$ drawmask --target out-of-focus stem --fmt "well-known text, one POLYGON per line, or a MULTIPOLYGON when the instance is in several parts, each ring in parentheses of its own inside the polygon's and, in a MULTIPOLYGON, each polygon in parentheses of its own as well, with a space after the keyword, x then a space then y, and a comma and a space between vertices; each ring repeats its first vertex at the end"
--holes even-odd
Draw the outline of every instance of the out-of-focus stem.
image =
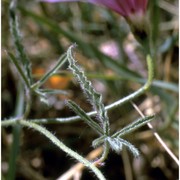
POLYGON ((58 147, 65 152, 70 156, 82 163, 88 168, 95 173, 99 180, 106 180, 104 176, 101 172, 95 165, 84 158, 77 153, 72 150, 69 148, 64 144, 56 137, 49 131, 47 130, 43 127, 35 123, 24 120, 11 121, 5 120, 3 124, 0 124, 4 126, 7 125, 16 125, 17 122, 18 124, 26 127, 31 128, 39 132, 49 139, 50 141, 58 147))
MULTIPOLYGON (((9 163, 9 167, 7 177, 7 179, 13 180, 15 179, 16 167, 16 160, 18 155, 19 149, 19 140, 21 132, 21 126, 19 124, 15 124, 17 125, 13 126, 12 135, 13 133, 13 141, 10 149, 9 163)), ((22 115, 24 108, 24 89, 22 84, 20 81, 18 89, 17 104, 16 102, 15 117, 23 116, 22 115)), ((11 122, 11 123, 15 123, 16 121, 14 118, 11 122)), ((4 123, 4 122, 5 121, 1 122, 4 123)), ((9 123, 10 125, 10 122, 9 123)))

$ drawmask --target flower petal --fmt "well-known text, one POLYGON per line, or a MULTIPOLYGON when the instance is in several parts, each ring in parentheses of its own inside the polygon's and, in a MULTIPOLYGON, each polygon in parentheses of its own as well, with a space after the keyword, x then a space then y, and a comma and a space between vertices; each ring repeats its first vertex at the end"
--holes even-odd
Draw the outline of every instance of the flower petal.
MULTIPOLYGON (((41 0, 39 1, 52 3, 63 2, 72 2, 79 1, 77 0, 41 0)), ((82 0, 79 0, 80 1, 82 0)))
POLYGON ((127 17, 131 15, 131 14, 135 14, 144 13, 146 9, 148 1, 149 0, 40 0, 40 1, 52 3, 61 2, 73 2, 77 1, 86 2, 94 4, 103 5, 103 6, 111 9, 125 17, 127 17))

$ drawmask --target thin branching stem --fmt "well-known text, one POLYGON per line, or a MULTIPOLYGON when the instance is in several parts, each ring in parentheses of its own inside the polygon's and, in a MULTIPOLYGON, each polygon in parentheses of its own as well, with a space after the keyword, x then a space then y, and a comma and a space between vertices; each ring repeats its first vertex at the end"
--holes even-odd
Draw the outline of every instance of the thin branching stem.
POLYGON ((110 147, 108 142, 106 141, 105 141, 102 155, 101 156, 98 160, 94 162, 94 164, 101 165, 101 163, 103 163, 107 158, 109 153, 110 147))
MULTIPOLYGON (((111 110, 116 108, 117 107, 121 106, 126 103, 129 102, 134 99, 138 97, 147 91, 150 87, 153 80, 154 72, 154 62, 151 58, 150 56, 147 56, 148 74, 148 79, 144 86, 140 88, 140 89, 129 95, 111 104, 104 107, 106 111, 107 110, 111 110)), ((70 123, 79 121, 81 119, 80 116, 72 116, 74 117, 60 118, 42 119, 30 119, 34 121, 32 122, 41 123, 45 123, 43 124, 50 123, 70 123)), ((89 116, 93 116, 97 114, 97 111, 93 111, 86 114, 89 116)))
POLYGON ((48 79, 50 77, 55 74, 60 67, 62 67, 62 65, 66 62, 67 58, 66 52, 65 54, 64 54, 61 56, 60 57, 58 60, 58 62, 56 64, 51 70, 44 74, 42 78, 30 87, 32 88, 30 89, 37 89, 45 83, 48 79))
POLYGON ((32 104, 31 92, 28 88, 25 93, 27 94, 25 94, 26 100, 25 107, 23 117, 25 120, 27 118, 30 112, 32 104))
MULTIPOLYGON (((7 174, 6 178, 9 179, 15 179, 16 173, 16 165, 17 165, 16 161, 18 157, 20 145, 21 125, 17 124, 12 128, 12 142, 10 146, 9 157, 8 171, 7 174)), ((22 116, 24 109, 24 98, 26 98, 22 95, 24 92, 24 88, 20 80, 19 82, 17 94, 17 99, 15 109, 15 113, 13 114, 17 117, 18 117, 22 116)), ((16 121, 15 118, 14 121, 16 121)))
POLYGON ((23 126, 34 129, 35 130, 42 134, 46 137, 54 144, 69 155, 70 156, 82 163, 88 168, 95 173, 99 180, 105 180, 105 178, 103 174, 100 171, 95 165, 84 158, 77 153, 72 150, 69 148, 64 144, 55 136, 49 131, 43 127, 35 123, 30 122, 25 120, 11 121, 13 120, 5 120, 0 124, 3 126, 15 125, 17 123, 23 126))

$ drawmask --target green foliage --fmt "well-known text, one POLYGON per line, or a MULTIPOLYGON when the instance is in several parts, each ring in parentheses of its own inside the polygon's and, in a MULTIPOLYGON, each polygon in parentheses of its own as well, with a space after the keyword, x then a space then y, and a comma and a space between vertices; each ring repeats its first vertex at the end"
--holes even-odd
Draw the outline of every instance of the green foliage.
MULTIPOLYGON (((82 109, 75 103, 71 101, 68 101, 67 105, 78 115, 91 127, 99 134, 103 136, 98 139, 101 139, 101 144, 99 141, 95 143, 94 141, 93 145, 98 146, 96 145, 105 144, 103 145, 108 146, 109 145, 105 142, 107 141, 112 149, 116 151, 116 152, 120 152, 122 150, 122 146, 124 145, 128 147, 128 148, 132 153, 135 157, 139 156, 139 153, 137 149, 130 143, 120 138, 122 136, 135 130, 153 119, 154 116, 149 116, 138 120, 129 125, 118 132, 117 131, 114 135, 110 136, 110 128, 109 119, 107 116, 107 108, 106 110, 102 101, 102 96, 98 93, 96 91, 93 87, 91 82, 88 80, 83 71, 77 64, 76 66, 76 61, 73 57, 72 52, 72 48, 73 50, 74 46, 71 46, 67 51, 67 56, 69 63, 69 69, 71 70, 78 81, 82 89, 87 97, 88 101, 92 104, 93 108, 96 112, 98 120, 100 121, 100 125, 99 125, 89 117, 88 117, 82 109), (102 131, 101 129, 101 125, 103 126, 102 131)), ((149 69, 148 80, 146 84, 139 90, 132 94, 126 97, 126 101, 130 101, 140 95, 149 88, 153 79, 153 62, 149 55, 147 58, 148 68, 149 69)), ((114 105, 117 106, 117 104, 114 105)), ((107 152, 106 155, 107 157, 107 152)))
MULTIPOLYGON (((129 32, 122 20, 120 22, 116 15, 102 8, 100 13, 102 17, 94 18, 94 12, 98 12, 94 6, 80 3, 74 8, 63 5, 59 5, 55 6, 57 18, 51 14, 55 13, 44 4, 36 4, 39 11, 33 11, 28 5, 19 3, 17 7, 17 0, 12 0, 9 6, 9 25, 12 41, 15 49, 15 53, 8 47, 6 51, 6 55, 15 68, 18 73, 18 78, 19 82, 14 84, 21 86, 17 88, 16 108, 12 118, 5 117, 1 124, 2 128, 12 126, 12 131, 13 141, 10 154, 9 159, 9 167, 7 179, 15 179, 17 158, 20 150, 22 127, 27 127, 37 131, 47 138, 60 149, 67 153, 71 157, 82 163, 94 173, 98 179, 105 180, 104 176, 96 166, 101 164, 106 160, 111 149, 120 154, 125 147, 132 153, 134 157, 138 157, 142 153, 138 152, 140 148, 137 144, 138 149, 124 137, 128 134, 134 137, 134 131, 148 123, 156 117, 155 125, 159 119, 163 119, 163 123, 159 126, 158 130, 163 138, 168 141, 174 151, 178 148, 178 142, 174 135, 177 131, 178 122, 177 117, 178 103, 177 101, 178 83, 173 75, 169 81, 165 80, 162 67, 164 59, 159 57, 165 57, 173 52, 173 48, 177 47, 178 33, 175 31, 164 35, 161 39, 160 19, 160 10, 159 1, 153 0, 150 4, 151 11, 155 13, 158 17, 152 19, 152 49, 145 50, 136 45, 135 54, 141 54, 137 57, 142 60, 143 67, 146 67, 144 60, 146 56, 147 64, 147 79, 143 77, 139 72, 128 67, 130 61, 127 57, 128 53, 124 51, 124 46, 130 40, 127 38, 129 32), (69 68, 81 87, 87 100, 92 106, 92 112, 85 112, 84 107, 77 104, 72 100, 68 99, 66 104, 74 111, 77 116, 65 117, 60 117, 59 114, 54 118, 37 118, 39 117, 34 110, 41 112, 41 107, 36 106, 34 95, 44 103, 49 104, 48 95, 69 95, 68 91, 64 90, 46 88, 45 83, 55 74, 60 74, 61 70, 68 74, 65 69, 67 64, 69 64, 69 68), (77 129, 73 122, 78 122, 79 120, 83 121, 94 131, 92 145, 95 148, 99 146, 103 146, 103 152, 100 158, 90 162, 68 147, 47 129, 41 125, 57 123, 60 127, 62 123, 72 123, 73 129, 77 129), (27 52, 31 53, 29 49, 24 47, 23 38, 19 27, 23 26, 27 18, 28 24, 35 23, 31 26, 41 30, 35 33, 41 34, 41 38, 46 38, 50 43, 59 57, 54 66, 46 72, 37 80, 33 77, 32 70, 33 63, 36 64, 32 57, 28 57, 27 52), (155 94, 161 101, 159 107, 161 111, 157 116, 151 115, 140 118, 120 129, 119 122, 119 118, 125 122, 131 115, 129 109, 123 113, 126 104, 130 104, 132 100, 139 98, 139 102, 142 100, 138 97, 146 98, 145 93, 150 100, 155 94), (77 63, 73 51, 76 45, 71 45, 65 54, 67 46, 74 43, 77 44, 80 51, 94 63, 97 65, 97 69, 92 72, 85 71, 86 67, 81 68, 77 63), (118 58, 111 57, 102 53, 99 47, 104 40, 112 39, 117 43, 120 54, 118 58), (96 91, 91 82, 90 78, 101 80, 104 84, 108 93, 108 101, 103 95, 96 91), (138 91, 134 84, 144 84, 138 91), (70 17, 76 14, 75 8, 78 8, 78 17, 70 17), (154 72, 156 72, 156 80, 154 80, 154 72), (146 54, 143 52, 152 52, 152 54, 146 54), (104 105, 105 100, 110 104, 104 105), (112 109, 114 114, 108 113, 112 109), (108 75, 109 70, 113 75, 108 75), (16 14, 19 13, 22 19, 16 14), (66 23, 63 22, 66 16, 66 23), (31 112, 34 114, 33 119, 31 112), (99 36, 99 31, 102 37, 99 36)), ((44 64, 50 57, 46 53, 38 55, 36 58, 41 57, 44 64)), ((150 157, 154 153, 148 140, 146 142, 151 150, 150 157)), ((52 54, 55 52, 50 50, 52 54)), ((132 47, 134 42, 131 42, 132 47)), ((8 92, 13 90, 8 89, 8 92)), ((175 163, 177 159, 175 156, 175 163)))
MULTIPOLYGON (((10 28, 11 32, 12 35, 14 40, 14 44, 16 48, 17 55, 17 59, 19 62, 19 64, 23 66, 23 70, 26 75, 27 81, 28 79, 28 84, 31 84, 32 80, 32 75, 30 70, 31 70, 30 66, 31 66, 30 60, 28 58, 26 54, 23 46, 21 40, 21 36, 19 31, 18 18, 16 15, 16 2, 14 1, 12 1, 9 10, 9 15, 10 21, 9 19, 10 24, 10 28)), ((17 63, 16 64, 17 66, 17 63)))

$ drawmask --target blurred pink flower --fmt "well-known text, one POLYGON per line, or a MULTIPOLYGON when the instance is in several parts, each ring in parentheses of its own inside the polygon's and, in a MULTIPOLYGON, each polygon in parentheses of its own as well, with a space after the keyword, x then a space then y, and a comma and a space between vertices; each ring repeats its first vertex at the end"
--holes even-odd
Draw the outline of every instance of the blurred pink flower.
POLYGON ((147 6, 148 0, 86 0, 88 1, 84 0, 40 0, 42 1, 51 3, 60 2, 71 2, 76 1, 87 2, 95 4, 102 5, 115 11, 125 17, 125 18, 131 16, 133 14, 144 14, 146 10, 147 6))
POLYGON ((146 15, 145 15, 147 7, 148 1, 149 0, 41 0, 39 1, 52 3, 59 2, 76 2, 74 1, 86 2, 94 4, 101 5, 110 9, 116 12, 124 17, 127 21, 130 27, 132 32, 136 38, 141 44, 145 42, 143 41, 147 41, 149 32, 149 24, 146 15))

